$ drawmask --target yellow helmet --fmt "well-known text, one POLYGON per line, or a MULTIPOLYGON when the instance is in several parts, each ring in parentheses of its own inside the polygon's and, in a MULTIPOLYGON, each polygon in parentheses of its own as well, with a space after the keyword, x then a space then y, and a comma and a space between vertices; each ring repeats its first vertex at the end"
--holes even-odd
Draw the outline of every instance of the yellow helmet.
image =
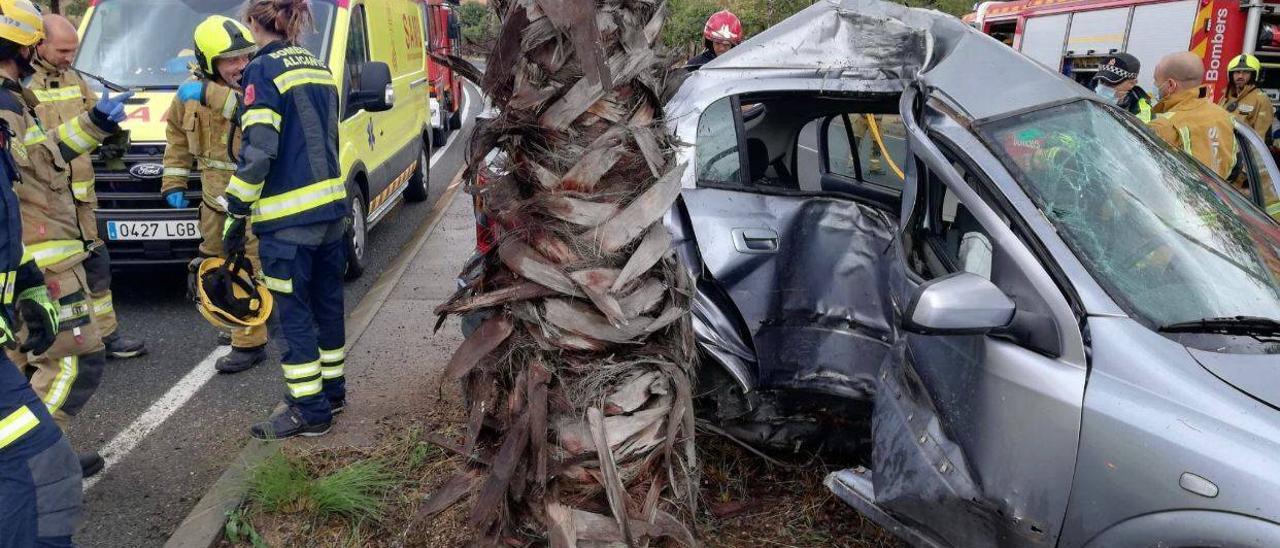
POLYGON ((243 24, 233 19, 219 15, 214 15, 207 18, 197 26, 194 33, 195 53, 198 68, 202 76, 215 80, 217 76, 215 61, 221 58, 251 55, 257 48, 250 30, 243 24))
POLYGON ((192 273, 192 287, 198 310, 214 326, 222 329, 231 330, 263 325, 270 316, 273 306, 273 299, 268 289, 257 282, 251 264, 242 254, 225 259, 217 257, 194 260, 189 267, 192 273))
POLYGON ((0 0, 0 39, 5 39, 23 46, 31 46, 35 45, 44 39, 44 30, 41 12, 30 0, 0 0))
POLYGON ((1253 72, 1256 76, 1260 74, 1261 66, 1259 59, 1255 56, 1247 54, 1242 54, 1232 59, 1228 66, 1228 72, 1247 71, 1253 72))

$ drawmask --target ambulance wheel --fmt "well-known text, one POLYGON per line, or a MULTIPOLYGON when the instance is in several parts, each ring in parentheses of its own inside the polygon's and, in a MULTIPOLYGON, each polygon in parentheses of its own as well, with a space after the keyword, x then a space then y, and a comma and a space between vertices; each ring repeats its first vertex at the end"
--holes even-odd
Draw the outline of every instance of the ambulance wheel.
POLYGON ((442 128, 432 126, 430 130, 431 135, 432 147, 435 148, 441 147, 447 142, 447 132, 442 128))
POLYGON ((352 215, 352 221, 346 237, 347 249, 347 266, 344 278, 349 281, 357 279, 363 274, 366 266, 365 261, 365 256, 367 244, 367 215, 364 194, 358 185, 352 184, 348 193, 352 215))
POLYGON ((420 153, 416 168, 413 174, 408 181, 404 194, 405 200, 409 202, 419 202, 424 201, 428 198, 429 190, 429 165, 430 161, 429 156, 432 138, 424 139, 420 148, 420 153))

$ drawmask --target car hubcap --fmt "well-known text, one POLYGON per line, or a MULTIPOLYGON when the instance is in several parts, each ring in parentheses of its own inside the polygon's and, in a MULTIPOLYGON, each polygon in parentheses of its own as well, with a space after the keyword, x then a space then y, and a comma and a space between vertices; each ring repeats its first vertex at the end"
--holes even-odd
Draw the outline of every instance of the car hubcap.
POLYGON ((356 256, 358 260, 362 260, 365 247, 365 237, 366 239, 365 226, 366 222, 362 204, 358 199, 352 203, 353 215, 353 245, 356 256))

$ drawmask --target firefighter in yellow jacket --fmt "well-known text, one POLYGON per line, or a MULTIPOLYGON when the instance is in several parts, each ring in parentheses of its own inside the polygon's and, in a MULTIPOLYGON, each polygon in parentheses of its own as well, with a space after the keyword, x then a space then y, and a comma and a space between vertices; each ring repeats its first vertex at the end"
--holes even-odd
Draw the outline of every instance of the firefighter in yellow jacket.
MULTIPOLYGON (((76 72, 70 69, 79 45, 75 27, 61 15, 51 14, 44 16, 46 38, 38 47, 34 74, 28 86, 40 102, 34 107, 39 119, 45 127, 57 127, 92 109, 98 98, 76 72)), ((99 237, 95 210, 94 173, 90 157, 86 153, 69 162, 72 192, 75 199, 80 230, 88 246, 89 256, 84 262, 93 310, 109 358, 123 359, 136 357, 147 353, 143 342, 120 334, 112 300, 110 259, 107 249, 99 237)))
POLYGON ((1189 52, 1181 52, 1164 57, 1156 67, 1155 78, 1160 101, 1153 109, 1155 118, 1148 124, 1162 139, 1191 156, 1226 180, 1235 165, 1237 148, 1231 115, 1208 99, 1208 90, 1202 86, 1203 66, 1199 57, 1189 52))
MULTIPOLYGON (((37 9, 26 0, 0 0, 0 68, 13 67, 0 73, 0 116, 14 136, 11 147, 21 181, 14 187, 20 203, 25 260, 34 260, 44 277, 52 299, 56 300, 60 327, 52 345, 42 355, 13 349, 7 351, 17 366, 31 375, 31 384, 57 422, 64 427, 76 415, 96 390, 105 364, 104 348, 91 312, 87 278, 82 264, 89 254, 79 225, 68 163, 99 145, 108 136, 120 130, 118 124, 126 118, 124 103, 131 94, 103 95, 93 108, 56 127, 44 127, 35 116, 36 97, 18 82, 34 74, 35 47, 43 37, 43 23, 37 9)), ((81 455, 81 464, 87 477, 101 469, 104 461, 95 452, 81 455)), ((18 338, 26 340, 32 333, 25 326, 18 338)))
MULTIPOLYGON (((192 166, 199 169, 202 190, 199 204, 201 236, 200 253, 202 257, 226 257, 221 236, 226 217, 225 209, 218 203, 236 169, 236 159, 240 146, 240 132, 232 121, 237 107, 240 76, 256 46, 248 29, 242 24, 230 18, 215 15, 206 19, 195 29, 196 80, 181 85, 167 115, 167 144, 164 160, 163 195, 170 206, 177 208, 190 207, 190 202, 185 195, 192 166)), ((249 369, 264 360, 267 331, 264 325, 234 332, 231 338, 232 352, 217 362, 216 369, 224 373, 235 373, 249 369)), ((260 272, 256 238, 247 241, 246 252, 255 269, 260 272)))
POLYGON ((1231 82, 1225 94, 1218 104, 1261 136, 1265 143, 1270 144, 1270 135, 1272 122, 1275 116, 1275 109, 1269 97, 1256 85, 1261 69, 1259 58, 1246 54, 1235 57, 1228 65, 1228 70, 1231 76, 1231 82))

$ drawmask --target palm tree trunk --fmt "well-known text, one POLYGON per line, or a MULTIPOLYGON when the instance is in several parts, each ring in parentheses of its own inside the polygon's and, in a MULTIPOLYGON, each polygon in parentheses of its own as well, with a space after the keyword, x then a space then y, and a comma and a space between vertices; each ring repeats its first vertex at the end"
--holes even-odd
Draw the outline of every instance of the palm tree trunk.
POLYGON ((490 0, 502 23, 482 85, 501 115, 478 129, 471 145, 468 179, 485 215, 496 221, 497 243, 472 285, 436 310, 443 315, 485 310, 492 313, 452 356, 446 376, 462 381, 468 402, 470 466, 424 504, 423 514, 431 514, 471 494, 470 523, 486 542, 546 540, 556 547, 609 543, 642 544, 659 537, 690 545, 697 493, 691 375, 694 352, 687 314, 690 286, 670 251, 671 239, 660 220, 679 192, 683 166, 672 165, 671 145, 660 121, 670 62, 656 51, 666 6, 649 0, 622 2, 582 0, 490 0), (496 147, 507 155, 506 174, 478 186, 474 183, 486 153, 496 147))

